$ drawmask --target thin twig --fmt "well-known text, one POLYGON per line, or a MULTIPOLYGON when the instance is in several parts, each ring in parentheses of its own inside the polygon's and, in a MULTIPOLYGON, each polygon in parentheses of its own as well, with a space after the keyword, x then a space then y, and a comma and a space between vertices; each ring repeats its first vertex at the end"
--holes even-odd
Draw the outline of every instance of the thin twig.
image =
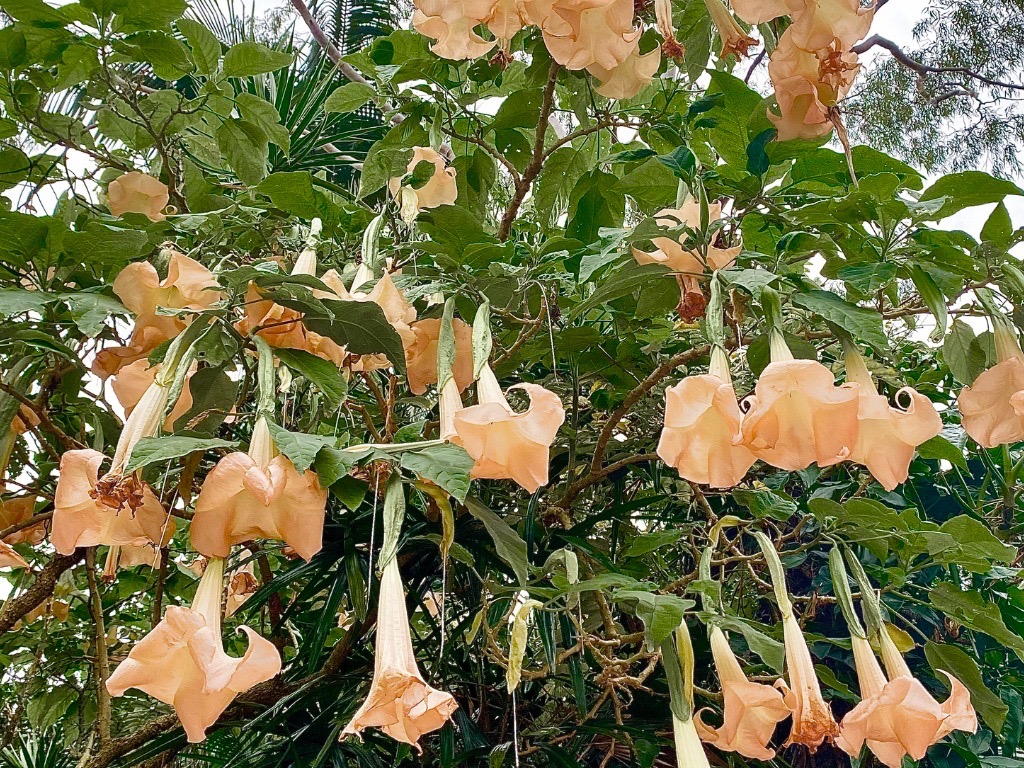
POLYGON ((979 81, 991 86, 1016 90, 1024 90, 1024 85, 992 79, 965 67, 948 67, 927 65, 914 59, 901 49, 895 42, 876 34, 871 36, 852 48, 853 53, 861 54, 876 46, 885 49, 899 62, 908 68, 921 74, 959 74, 979 81))

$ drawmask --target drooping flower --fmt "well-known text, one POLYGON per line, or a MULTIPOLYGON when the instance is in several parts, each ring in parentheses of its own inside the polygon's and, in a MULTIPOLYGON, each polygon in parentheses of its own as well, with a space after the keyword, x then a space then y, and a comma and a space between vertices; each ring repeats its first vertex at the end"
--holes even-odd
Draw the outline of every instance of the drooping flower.
POLYGON ((800 4, 804 0, 731 0, 732 9, 738 17, 748 24, 755 25, 770 21, 780 16, 788 14, 794 10, 795 4, 800 4))
POLYGON ((170 251, 167 277, 161 280, 154 266, 147 262, 135 262, 124 268, 114 280, 113 290, 125 306, 136 315, 134 331, 127 346, 107 348, 97 354, 92 371, 105 378, 115 373, 123 366, 141 359, 158 346, 181 333, 192 320, 186 315, 161 315, 156 312, 158 307, 182 310, 202 310, 208 308, 224 297, 212 272, 200 263, 176 251, 170 251))
POLYGON ((962 416, 962 425, 967 434, 984 448, 991 448, 1024 440, 1024 356, 1014 330, 1007 321, 997 317, 994 323, 994 337, 998 363, 980 374, 973 384, 964 388, 956 399, 962 416))
POLYGON ((431 51, 440 57, 451 60, 475 59, 486 54, 495 46, 494 41, 486 41, 475 32, 474 28, 490 19, 493 12, 494 0, 414 0, 415 9, 412 23, 417 32, 436 41, 431 46, 431 51))
POLYGON ((716 27, 722 43, 721 58, 723 59, 730 55, 734 55, 738 58, 746 57, 750 48, 756 45, 757 41, 748 35, 737 22, 733 15, 721 0, 705 0, 705 4, 716 27))
MULTIPOLYGON (((17 496, 0 501, 0 530, 28 521, 33 517, 36 498, 29 496, 17 496)), ((11 545, 22 543, 34 545, 41 543, 46 535, 46 528, 45 523, 39 523, 22 529, 3 538, 3 542, 11 545)))
POLYGON ((740 427, 742 415, 738 405, 730 374, 728 357, 720 346, 713 349, 710 373, 703 375, 689 376, 667 390, 664 426, 657 449, 658 455, 687 481, 724 488, 731 487, 739 483, 757 459, 743 443, 740 427))
MULTIPOLYGON (((409 343, 405 347, 407 374, 410 391, 417 395, 423 394, 429 386, 437 383, 438 364, 437 351, 441 325, 441 318, 428 318, 414 322, 411 326, 413 334, 409 343)), ((460 318, 453 318, 452 322, 455 337, 456 353, 453 368, 453 373, 459 392, 463 392, 473 381, 472 338, 472 328, 460 318)))
POLYGON ((121 492, 100 486, 99 467, 107 459, 102 453, 89 449, 67 451, 62 457, 54 504, 55 508, 52 520, 51 542, 58 553, 72 554, 76 547, 103 545, 144 545, 161 540, 167 514, 149 486, 137 480, 121 492))
POLYGON ((686 720, 679 719, 673 711, 672 719, 674 743, 678 768, 711 768, 697 729, 698 717, 691 717, 686 720))
POLYGON ((832 372, 818 361, 794 359, 779 332, 772 330, 771 335, 771 361, 759 378, 753 394, 746 399, 748 410, 743 419, 741 428, 744 443, 756 457, 775 467, 789 471, 797 471, 816 463, 823 468, 848 459, 856 445, 858 425, 859 386, 855 384, 836 386, 832 372))
MULTIPOLYGON (((161 367, 160 363, 151 367, 146 359, 140 359, 120 369, 111 382, 111 387, 126 415, 130 415, 148 388, 152 385, 161 367)), ((163 427, 165 431, 172 432, 176 421, 191 409, 193 404, 192 394, 189 388, 189 381, 195 369, 195 365, 186 376, 184 385, 178 399, 166 417, 163 427)))
POLYGON ((0 541, 0 568, 10 568, 14 569, 25 568, 29 568, 28 562, 10 545, 3 541, 0 541))
POLYGON ((748 758, 760 760, 772 760, 776 751, 767 747, 778 723, 790 716, 790 712, 779 690, 771 686, 752 682, 747 679, 721 628, 713 625, 710 630, 710 643, 716 669, 722 688, 724 703, 723 726, 714 730, 703 723, 700 710, 693 717, 699 737, 723 751, 734 751, 748 758))
POLYGON ((152 221, 164 220, 163 209, 167 206, 169 199, 169 188, 157 179, 141 172, 133 171, 124 174, 110 182, 107 189, 108 207, 113 216, 119 217, 126 213, 139 213, 145 215, 152 221))
POLYGON ((656 28, 663 38, 663 42, 661 48, 664 55, 671 59, 681 59, 685 54, 685 48, 677 39, 674 25, 672 5, 671 0, 655 0, 655 10, 656 28))
POLYGON ((248 636, 248 648, 242 658, 229 657, 223 648, 221 603, 224 568, 223 560, 215 557, 206 567, 191 608, 170 606, 159 624, 132 648, 127 658, 113 671, 106 684, 110 696, 119 697, 130 688, 136 688, 173 707, 182 723, 189 741, 193 743, 204 741, 207 730, 238 695, 278 674, 281 669, 281 657, 275 646, 246 625, 239 628, 248 636))
POLYGON ((142 545, 118 545, 110 546, 107 553, 103 574, 103 580, 109 583, 115 580, 118 569, 143 566, 155 569, 160 567, 163 557, 163 551, 170 543, 176 531, 176 526, 172 517, 168 516, 165 519, 163 532, 158 544, 155 540, 142 545))
POLYGON ((520 384, 515 387, 523 389, 530 396, 530 406, 524 413, 516 413, 509 404, 490 366, 485 364, 477 383, 478 405, 463 408, 454 415, 454 423, 459 443, 475 461, 471 477, 487 479, 512 479, 531 493, 547 483, 550 446, 565 418, 565 411, 557 395, 541 386, 532 384, 520 384))
POLYGON ((383 571, 378 602, 374 673, 367 697, 343 731, 341 736, 358 735, 366 728, 379 728, 392 738, 411 745, 421 752, 418 742, 423 735, 440 729, 450 718, 458 705, 452 696, 429 686, 420 673, 413 648, 403 586, 397 559, 392 556, 383 571))
POLYGON ((507 52, 509 44, 515 35, 525 27, 531 23, 524 4, 524 0, 491 0, 492 10, 485 22, 490 32, 495 36, 501 49, 507 52))
POLYGON ((597 64, 589 65, 586 70, 601 83, 594 90, 606 98, 619 100, 633 98, 651 83, 661 64, 661 48, 655 48, 645 54, 640 53, 638 43, 625 60, 612 69, 607 69, 597 64))
POLYGON ((633 26, 634 10, 633 0, 525 0, 525 6, 529 16, 541 29, 546 47, 554 60, 570 70, 581 70, 596 64, 609 71, 627 59, 642 33, 633 26))
POLYGON ((878 394, 870 373, 858 352, 851 347, 846 354, 847 380, 857 383, 860 388, 858 414, 859 423, 856 443, 850 457, 851 461, 864 465, 883 487, 890 491, 906 480, 916 447, 939 434, 942 429, 942 420, 931 401, 910 387, 902 388, 896 395, 896 403, 907 402, 907 408, 891 407, 885 397, 878 394))
POLYGON ((791 609, 783 611, 783 622, 786 668, 788 681, 777 680, 777 686, 783 691, 785 704, 793 712, 793 725, 786 744, 803 744, 813 753, 825 740, 831 741, 840 732, 827 702, 823 698, 811 655, 801 628, 791 609))
MULTIPOLYGON (((739 246, 727 248, 708 247, 706 257, 697 249, 685 249, 686 235, 680 235, 678 239, 670 237, 656 237, 651 239, 656 251, 647 252, 634 247, 632 253, 637 262, 641 264, 662 264, 675 272, 692 275, 702 275, 708 270, 712 271, 729 267, 734 263, 741 250, 739 246)), ((667 208, 660 211, 655 215, 656 222, 663 227, 675 227, 683 225, 696 230, 700 228, 701 220, 700 202, 691 198, 679 209, 667 208)), ((722 203, 712 203, 708 205, 709 225, 721 219, 722 213, 722 203)))
POLYGON ((399 201, 404 221, 412 221, 419 211, 454 204, 457 198, 456 169, 447 166, 445 159, 435 150, 429 147, 415 147, 411 158, 407 166, 406 173, 412 175, 420 163, 427 163, 433 166, 433 174, 422 185, 403 184, 403 177, 392 177, 388 184, 389 191, 399 201))
POLYGON ((977 731, 977 719, 967 689, 955 678, 945 672, 953 691, 946 703, 939 704, 917 679, 913 677, 895 646, 884 630, 879 633, 883 657, 895 654, 887 666, 891 678, 888 682, 866 638, 853 636, 853 650, 862 699, 843 719, 837 745, 852 756, 857 757, 865 743, 880 761, 890 768, 900 768, 903 757, 908 755, 915 761, 923 758, 928 748, 955 730, 977 731))
POLYGON ((806 51, 815 51, 836 44, 839 49, 848 50, 867 35, 870 28, 875 10, 874 6, 862 7, 859 0, 786 0, 791 7, 790 13, 793 19, 791 29, 795 44, 806 51))
POLYGON ((228 589, 225 616, 232 617, 241 607, 260 587, 255 572, 255 561, 250 551, 243 549, 238 555, 244 562, 228 574, 228 589))
POLYGON ((312 469, 299 473, 287 457, 277 452, 265 418, 259 417, 253 432, 248 453, 233 453, 221 459, 205 480, 197 500, 191 528, 192 545, 197 551, 210 557, 226 557, 233 545, 260 538, 284 541, 307 561, 321 549, 327 494, 312 469))

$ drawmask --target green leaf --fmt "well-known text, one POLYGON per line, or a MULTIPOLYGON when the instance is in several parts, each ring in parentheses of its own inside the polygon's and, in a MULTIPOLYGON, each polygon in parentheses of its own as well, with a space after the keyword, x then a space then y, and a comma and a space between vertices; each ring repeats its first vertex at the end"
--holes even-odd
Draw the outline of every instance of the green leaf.
POLYGON ((1004 202, 1000 202, 992 212, 981 230, 981 239, 1005 248, 1010 245, 1013 234, 1013 227, 1010 215, 1004 202))
POLYGON ((617 190, 617 180, 614 176, 599 169, 595 169, 581 178, 570 193, 568 220, 566 227, 566 236, 587 243, 595 242, 598 238, 598 233, 601 228, 622 226, 625 209, 625 196, 617 190))
POLYGON ((941 341, 945 334, 948 320, 948 315, 946 303, 946 298, 929 273, 917 265, 913 265, 908 268, 911 278, 922 299, 934 317, 936 323, 935 327, 929 336, 930 341, 934 343, 941 341))
POLYGON ((199 451, 218 449, 238 449, 238 443, 217 438, 207 438, 178 435, 165 435, 157 437, 144 437, 133 447, 125 472, 130 473, 149 464, 165 462, 199 451))
POLYGON ((406 469, 438 485, 459 501, 464 503, 470 487, 470 474, 474 461, 462 447, 448 443, 429 447, 421 450, 404 452, 401 457, 401 466, 406 469))
POLYGON ((758 655, 772 669, 781 674, 784 668, 785 652, 784 645, 761 631, 755 623, 739 617, 715 614, 707 616, 706 622, 716 625, 725 630, 742 634, 750 650, 758 655))
POLYGON ((941 435, 937 435, 917 447, 917 452, 921 458, 932 460, 945 460, 964 470, 968 470, 968 465, 962 450, 941 435))
POLYGON ((319 217, 329 229, 338 219, 337 208, 325 195, 313 186, 311 173, 307 171, 273 172, 258 185, 257 191, 269 197, 273 204, 287 213, 309 221, 319 217))
POLYGON ((798 506, 791 498, 767 489, 741 490, 734 491, 733 495, 737 502, 748 509, 755 518, 769 517, 784 522, 789 520, 798 510, 798 506))
POLYGON ((192 64, 188 49, 177 39, 165 33, 151 30, 136 33, 126 37, 123 44, 133 46, 136 51, 133 55, 151 64, 156 75, 162 79, 170 81, 177 80, 192 71, 192 64))
POLYGON ((289 431, 272 422, 268 422, 270 431, 278 450, 292 462, 298 472, 302 473, 311 467, 321 449, 334 446, 336 438, 332 436, 325 436, 289 431))
POLYGON ((614 593, 614 602, 625 602, 633 604, 637 615, 645 624, 645 638, 650 648, 659 647, 682 623, 685 612, 695 605, 693 601, 674 595, 665 595, 639 590, 619 590, 614 593))
POLYGON ((805 293, 793 294, 792 302, 845 329, 857 339, 874 347, 877 351, 884 352, 888 349, 888 342, 883 329, 881 316, 877 311, 852 304, 832 292, 821 290, 815 290, 805 293))
POLYGON ((324 111, 328 113, 350 113, 357 110, 372 100, 376 95, 376 91, 368 84, 356 82, 350 82, 334 90, 325 100, 323 106, 324 111))
POLYGON ((670 168, 659 158, 650 158, 638 166, 619 181, 618 190, 631 197, 645 212, 652 213, 657 210, 669 206, 674 202, 678 186, 678 180, 670 168))
POLYGON ((56 295, 36 291, 31 291, 23 289, 6 289, 0 291, 0 314, 6 317, 27 312, 38 312, 51 302, 57 299, 56 295))
POLYGON ((1010 564, 1016 555, 1016 548, 1002 542, 996 537, 985 523, 966 515, 959 515, 944 522, 940 528, 942 532, 951 536, 956 542, 959 552, 956 563, 965 569, 977 573, 987 573, 995 563, 1010 564))
POLYGON ((290 65, 294 57, 292 53, 274 50, 263 44, 250 41, 246 41, 232 46, 224 56, 223 67, 224 74, 230 77, 241 77, 252 76, 274 71, 290 65))
POLYGON ((544 163, 543 169, 534 189, 534 204, 541 222, 547 227, 564 211, 572 191, 579 179, 589 168, 591 152, 587 149, 569 146, 556 149, 544 163))
POLYGON ((261 97, 249 93, 243 92, 236 97, 236 104, 243 119, 251 123, 264 132, 269 139, 287 154, 290 147, 290 134, 287 128, 282 125, 280 116, 275 106, 261 97))
POLYGON ((836 274, 838 278, 863 294, 873 294, 888 284, 896 277, 898 270, 897 265, 891 262, 877 262, 879 263, 856 264, 845 266, 839 269, 836 274))
POLYGON ((997 606, 986 601, 978 592, 964 589, 958 585, 944 582, 933 585, 929 593, 929 600, 935 608, 971 630, 981 632, 988 635, 1024 660, 1024 639, 1007 627, 997 606))
POLYGON ((308 329, 331 339, 347 349, 349 353, 361 355, 384 354, 398 371, 404 372, 405 366, 404 346, 397 332, 389 322, 380 306, 373 302, 323 300, 323 304, 332 312, 333 318, 308 317, 303 320, 308 329))
MULTIPOLYGON (((1001 732, 1009 708, 985 683, 979 666, 973 658, 957 646, 926 641, 924 649, 925 656, 933 670, 950 674, 966 686, 970 692, 971 702, 987 725, 996 733, 1001 732)), ((943 675, 937 675, 938 679, 948 686, 948 682, 943 675)))
POLYGON ((268 138, 265 132, 255 124, 241 119, 229 118, 216 131, 217 144, 231 168, 242 182, 250 186, 254 186, 264 179, 267 173, 268 138))
POLYGON ((329 410, 333 411, 340 407, 347 397, 348 387, 338 368, 329 361, 302 350, 278 348, 274 350, 275 356, 288 366, 314 384, 325 396, 329 410))
POLYGON ((318 476, 323 487, 332 487, 340 480, 348 475, 354 467, 373 452, 369 449, 355 451, 324 446, 319 450, 314 465, 314 470, 318 476))
POLYGON ((974 331, 967 323, 960 319, 955 319, 942 346, 943 359, 956 380, 965 385, 971 385, 984 368, 986 363, 986 357, 983 349, 978 345, 974 331))
POLYGON ((176 21, 176 26, 185 37, 191 50, 191 57, 197 72, 203 75, 212 75, 216 70, 220 61, 221 51, 221 44, 215 35, 204 25, 192 19, 183 18, 176 21))
POLYGON ((949 174, 938 179, 922 193, 920 200, 924 202, 946 198, 940 210, 928 218, 935 220, 941 220, 966 208, 993 203, 1002 202, 1007 195, 1024 195, 1024 191, 1010 181, 996 178, 982 171, 965 171, 959 173, 949 174))
POLYGON ((527 547, 525 542, 511 527, 480 501, 472 497, 466 497, 465 504, 470 513, 482 523, 493 541, 498 556, 512 568, 521 586, 528 581, 530 568, 527 556, 527 547))
POLYGON ((686 534, 680 530, 668 530, 666 531, 656 531, 644 533, 638 536, 633 540, 622 554, 623 557, 638 557, 649 553, 658 549, 675 543, 686 534))

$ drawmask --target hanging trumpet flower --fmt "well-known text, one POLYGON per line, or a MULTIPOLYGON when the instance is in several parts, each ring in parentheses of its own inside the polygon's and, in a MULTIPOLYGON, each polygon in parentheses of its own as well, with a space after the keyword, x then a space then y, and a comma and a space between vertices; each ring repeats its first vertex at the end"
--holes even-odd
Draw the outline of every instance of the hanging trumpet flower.
POLYGON ((105 686, 112 697, 120 697, 130 688, 137 688, 164 703, 173 706, 191 743, 204 741, 207 730, 238 695, 278 674, 281 669, 281 657, 274 645, 246 625, 239 628, 248 636, 249 646, 242 658, 231 657, 224 651, 221 627, 224 560, 215 557, 207 564, 191 607, 170 606, 159 624, 132 648, 128 656, 109 677, 105 686))
POLYGON ((786 705, 791 709, 793 716, 792 728, 786 744, 802 744, 813 752, 826 741, 832 741, 839 732, 838 726, 827 703, 823 697, 808 645, 794 613, 786 586, 782 563, 771 541, 762 532, 755 532, 755 536, 766 559, 777 602, 783 621, 786 668, 788 683, 779 680, 778 686, 783 690, 786 705))
POLYGON ((453 697, 428 685, 420 673, 413 648, 402 580, 397 559, 398 538, 405 507, 405 497, 400 478, 394 473, 391 478, 385 495, 385 539, 380 553, 383 566, 378 604, 374 673, 368 696, 340 735, 358 735, 366 728, 379 728, 392 738, 411 745, 421 752, 418 742, 423 735, 439 729, 447 722, 458 706, 453 697))
POLYGON ((694 656, 688 629, 684 620, 677 629, 663 641, 660 648, 662 660, 668 682, 676 759, 678 768, 711 768, 697 730, 697 720, 694 716, 693 703, 693 688, 694 656))

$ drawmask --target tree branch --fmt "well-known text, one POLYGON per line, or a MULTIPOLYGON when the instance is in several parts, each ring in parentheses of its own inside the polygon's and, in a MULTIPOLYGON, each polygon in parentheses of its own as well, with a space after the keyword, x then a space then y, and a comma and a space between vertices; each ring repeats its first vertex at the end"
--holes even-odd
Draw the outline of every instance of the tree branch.
POLYGON ((895 59, 906 67, 921 74, 957 74, 962 75, 994 87, 1004 88, 1016 90, 1024 90, 1024 85, 992 79, 964 67, 938 67, 925 64, 914 59, 906 53, 894 42, 878 35, 873 35, 852 48, 853 52, 861 54, 876 46, 888 51, 895 59))
POLYGON ((16 597, 8 599, 0 610, 0 634, 8 631, 28 613, 40 605, 53 594, 53 590, 60 575, 85 558, 85 550, 79 547, 72 555, 57 555, 38 573, 32 585, 21 594, 16 597))
POLYGON ((101 596, 95 573, 96 568, 95 547, 91 547, 86 550, 85 561, 89 594, 89 604, 93 622, 95 650, 94 670, 97 696, 97 730, 100 747, 110 741, 111 713, 110 697, 106 684, 109 674, 109 664, 106 643, 106 635, 101 596))

